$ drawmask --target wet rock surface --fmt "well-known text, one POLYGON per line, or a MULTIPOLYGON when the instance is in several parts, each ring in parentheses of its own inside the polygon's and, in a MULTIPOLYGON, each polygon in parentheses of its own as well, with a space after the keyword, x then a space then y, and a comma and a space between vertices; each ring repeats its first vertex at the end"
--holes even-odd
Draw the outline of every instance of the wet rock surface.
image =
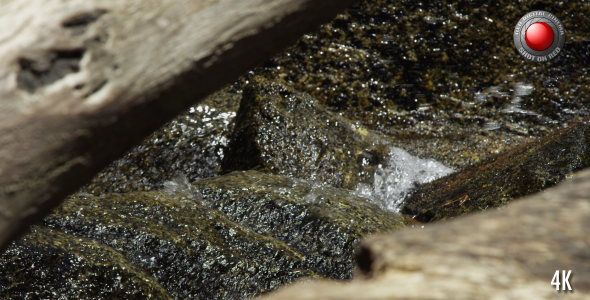
POLYGON ((356 196, 350 191, 335 188, 315 186, 299 180, 252 171, 231 173, 223 176, 200 180, 191 186, 185 177, 165 184, 165 191, 110 193, 100 197, 89 194, 73 195, 43 221, 42 226, 9 249, 2 257, 3 273, 11 275, 0 280, 2 293, 8 297, 15 297, 29 293, 40 295, 54 291, 70 298, 77 296, 79 292, 67 291, 67 287, 83 286, 96 287, 87 291, 89 296, 105 298, 123 296, 143 298, 206 299, 240 299, 260 294, 303 277, 319 277, 347 279, 352 276, 354 250, 361 238, 372 233, 394 230, 405 226, 401 215, 382 210, 367 199, 356 196), (88 259, 75 260, 89 252, 88 259), (29 272, 35 275, 27 280, 29 272))
MULTIPOLYGON (((219 211, 207 208, 183 197, 172 197, 165 193, 155 191, 107 195, 102 197, 88 196, 72 196, 50 216, 44 220, 42 225, 70 238, 81 238, 92 244, 94 248, 107 248, 126 264, 131 265, 148 275, 175 299, 239 299, 258 294, 304 276, 316 276, 313 272, 302 269, 303 257, 279 240, 259 234, 230 220, 219 211)), ((62 284, 72 279, 74 284, 85 284, 85 279, 72 272, 71 276, 58 277, 51 282, 49 270, 38 270, 47 272, 47 278, 38 278, 38 285, 62 284)), ((43 245, 43 241, 32 235, 28 241, 33 249, 43 245)), ((107 269, 104 273, 98 272, 97 276, 107 277, 113 273, 107 269)), ((23 257, 23 264, 30 266, 33 258, 23 257)), ((114 264, 109 256, 101 256, 106 264, 114 264)), ((8 290, 14 295, 20 291, 17 286, 14 291, 8 290)), ((55 241, 59 243, 67 243, 68 239, 55 241)), ((24 285, 19 288, 27 288, 31 285, 24 285)), ((139 294, 143 297, 148 294, 139 294)))
POLYGON ((431 159, 420 159, 408 154, 405 150, 392 146, 392 141, 387 136, 379 135, 359 123, 327 110, 308 94, 297 91, 293 87, 278 80, 267 80, 260 77, 254 77, 245 88, 240 108, 237 113, 234 130, 223 164, 223 171, 255 169, 262 172, 278 174, 307 180, 313 183, 341 187, 356 191, 386 210, 398 211, 401 203, 418 183, 426 183, 452 172, 453 170, 431 159))
POLYGON ((368 199, 359 197, 347 190, 317 185, 299 180, 252 171, 241 172, 237 171, 223 176, 201 180, 195 183, 203 197, 203 201, 222 212, 230 219, 264 235, 270 236, 282 241, 305 257, 304 268, 311 270, 327 278, 348 279, 352 277, 354 251, 361 238, 373 233, 389 231, 405 227, 403 217, 399 214, 383 210, 368 199))
MULTIPOLYGON (((278 78, 311 95, 329 109, 361 122, 367 127, 394 137, 395 145, 423 158, 433 158, 457 169, 485 160, 488 156, 508 150, 519 144, 541 137, 551 131, 590 114, 590 77, 588 71, 590 64, 589 7, 584 1, 503 1, 491 2, 467 0, 451 1, 431 1, 373 0, 360 3, 316 31, 305 35, 296 44, 250 73, 268 78, 278 78), (543 64, 531 63, 520 56, 513 45, 512 35, 515 25, 524 14, 534 10, 546 10, 556 15, 564 24, 567 36, 564 52, 554 60, 543 64)), ((233 85, 235 91, 243 90, 243 83, 252 79, 246 76, 233 85)))
POLYGON ((223 171, 256 169, 265 172, 291 176, 308 180, 317 181, 334 186, 355 189, 360 182, 371 183, 376 166, 383 163, 388 147, 375 134, 343 117, 326 110, 312 97, 278 81, 269 81, 259 77, 254 77, 249 85, 245 87, 241 104, 236 119, 236 123, 229 149, 223 163, 223 171))
POLYGON ((419 187, 406 202, 402 208, 402 212, 412 216, 419 221, 425 222, 438 221, 476 211, 502 206, 512 199, 539 192, 556 184, 584 168, 590 167, 590 118, 573 123, 571 128, 556 131, 540 140, 524 144, 508 152, 494 157, 478 165, 463 170, 419 187))
MULTIPOLYGON (((106 262, 132 265, 145 276, 169 297, 176 299, 240 299, 261 294, 302 277, 318 277, 349 280, 353 275, 355 249, 362 238, 374 233, 390 231, 405 227, 403 216, 383 209, 371 199, 360 197, 354 191, 328 186, 334 184, 354 189, 359 183, 372 184, 372 175, 386 160, 384 156, 390 149, 376 135, 362 126, 323 109, 314 99, 279 82, 271 82, 260 78, 252 87, 238 115, 236 131, 230 135, 240 95, 219 92, 175 119, 101 173, 87 186, 71 197, 43 222, 40 230, 56 232, 55 243, 66 243, 68 239, 82 238, 95 248, 103 248, 118 254, 119 262, 106 262), (235 149, 245 149, 242 136, 257 142, 261 133, 270 134, 262 148, 281 157, 280 161, 270 159, 266 169, 258 167, 258 171, 236 171, 220 176, 222 166, 243 166, 236 158, 249 158, 235 153, 235 149), (311 181, 259 172, 264 171, 305 178, 311 181), (277 147, 269 141, 280 141, 283 146, 277 147), (265 118, 260 117, 261 112, 273 112, 265 118), (245 135, 244 128, 257 129, 245 135), (228 151, 228 138, 234 138, 228 151)), ((85 285, 71 278, 85 279, 71 270, 67 276, 37 277, 32 284, 57 289, 68 279, 74 285, 85 285)), ((28 244, 18 246, 21 252, 33 253, 46 251, 39 235, 30 235, 28 244)), ((129 285, 130 279, 124 279, 119 288, 146 297, 151 293, 129 285)), ((8 296, 21 295, 30 285, 25 284, 9 287, 8 282, 5 291, 8 296)), ((20 265, 4 265, 13 272, 21 272, 33 258, 25 256, 20 265)), ((95 271, 99 278, 117 277, 109 268, 95 271)), ((37 269, 48 274, 60 266, 42 265, 37 269)), ((257 158, 268 156, 264 151, 257 158)), ((61 249, 65 257, 68 249, 61 249)))
POLYGON ((44 227, 33 226, 30 233, 15 243, 0 255, 0 264, 2 268, 0 279, 0 298, 5 299, 174 299, 155 279, 141 268, 127 260, 121 253, 110 247, 103 244, 98 244, 91 239, 72 235, 44 227))
POLYGON ((198 178, 205 178, 219 175, 222 160, 224 156, 233 126, 233 121, 240 102, 240 95, 220 91, 212 95, 183 113, 154 133, 138 146, 133 149, 120 159, 114 162, 94 177, 92 181, 79 191, 99 195, 113 192, 150 191, 162 188, 164 182, 181 174, 186 175, 192 182, 198 178))

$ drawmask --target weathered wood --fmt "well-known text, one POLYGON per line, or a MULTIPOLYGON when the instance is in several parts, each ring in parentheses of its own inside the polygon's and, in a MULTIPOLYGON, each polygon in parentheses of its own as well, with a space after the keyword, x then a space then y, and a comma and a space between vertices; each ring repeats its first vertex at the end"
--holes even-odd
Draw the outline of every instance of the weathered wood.
POLYGON ((355 1, 273 0, 40 0, 32 1, 2 0, 0 4, 0 118, 0 250, 59 203, 63 198, 91 179, 94 174, 174 116, 208 94, 230 82, 246 71, 295 41, 301 35, 333 17, 355 1))
POLYGON ((286 299, 290 300, 331 299, 524 299, 587 299, 590 295, 590 259, 588 252, 590 245, 590 168, 544 192, 518 200, 497 211, 482 213, 431 225, 426 228, 403 230, 387 235, 376 236, 362 243, 357 259, 359 279, 345 285, 327 282, 288 287, 262 299, 286 299), (572 270, 568 281, 574 291, 556 291, 555 286, 550 285, 556 270, 572 270))

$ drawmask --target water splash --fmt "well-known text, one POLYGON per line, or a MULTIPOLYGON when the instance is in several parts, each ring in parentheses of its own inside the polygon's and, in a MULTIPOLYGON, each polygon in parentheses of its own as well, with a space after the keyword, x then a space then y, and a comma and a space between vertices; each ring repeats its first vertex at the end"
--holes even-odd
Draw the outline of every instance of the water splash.
POLYGON ((356 192, 361 196, 369 198, 382 208, 390 211, 399 212, 401 205, 406 197, 410 194, 417 184, 424 184, 454 172, 454 170, 433 159, 421 159, 411 155, 403 149, 394 147, 390 147, 390 151, 387 159, 385 165, 380 165, 375 172, 373 184, 358 184, 356 192))
POLYGON ((202 195, 197 188, 190 183, 188 179, 184 174, 180 174, 174 178, 170 181, 166 181, 163 185, 165 186, 162 191, 169 195, 173 197, 179 195, 187 199, 197 201, 202 201, 203 199, 202 195))

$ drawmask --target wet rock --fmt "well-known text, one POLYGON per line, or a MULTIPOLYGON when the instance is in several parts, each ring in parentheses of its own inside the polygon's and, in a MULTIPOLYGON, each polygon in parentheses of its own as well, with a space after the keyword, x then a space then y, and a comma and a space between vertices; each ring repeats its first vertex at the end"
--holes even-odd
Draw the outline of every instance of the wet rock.
POLYGON ((199 178, 218 176, 233 126, 233 119, 238 108, 241 96, 221 91, 208 97, 198 104, 192 107, 161 128, 118 160, 114 162, 94 177, 81 191, 98 195, 114 192, 149 191, 161 188, 164 182, 173 178, 181 173, 193 181, 199 178))
MULTIPOLYGON (((317 275, 302 268, 303 257, 279 240, 258 234, 247 228, 233 222, 217 210, 210 209, 181 196, 171 196, 162 192, 153 191, 122 194, 108 194, 102 197, 86 195, 71 196, 53 213, 44 220, 42 225, 76 237, 89 239, 99 244, 108 246, 121 253, 126 260, 152 277, 175 299, 240 299, 274 289, 297 278, 317 275)), ((36 244, 31 240, 31 248, 36 244)), ((26 269, 31 264, 23 264, 26 269)))
POLYGON ((590 295, 590 260, 588 253, 590 238, 588 231, 590 224, 590 170, 586 169, 550 190, 511 203, 503 210, 491 211, 421 228, 402 230, 391 234, 375 236, 362 243, 357 262, 359 275, 356 280, 345 284, 334 282, 309 283, 293 285, 262 298, 266 300, 275 299, 287 300, 370 299, 456 299, 460 300, 481 299, 521 299, 525 300, 550 299, 588 299, 590 295), (550 283, 557 269, 571 271, 568 281, 573 290, 557 291, 550 283))
POLYGON ((121 283, 111 290, 90 289, 87 295, 104 297, 124 292, 142 299, 160 294, 175 299, 239 299, 261 294, 303 277, 322 277, 344 279, 352 277, 354 251, 360 239, 373 233, 394 230, 405 226, 402 215, 382 210, 370 200, 356 196, 352 191, 330 187, 318 186, 296 179, 250 171, 242 172, 238 171, 223 176, 203 179, 191 185, 183 175, 165 183, 165 191, 110 193, 100 197, 82 193, 70 197, 42 222, 38 230, 16 244, 1 257, 0 273, 10 272, 24 275, 0 279, 0 291, 13 298, 26 292, 39 293, 60 292, 69 286, 82 286, 115 280, 121 283), (70 267, 67 262, 84 256, 89 251, 87 261, 70 267), (34 281, 24 280, 33 273, 34 281), (92 278, 84 272, 92 272, 92 278), (48 276, 38 274, 58 274, 48 276))
POLYGON ((242 101, 236 117, 236 123, 228 151, 223 162, 223 171, 246 170, 254 169, 264 172, 290 176, 354 190, 360 182, 371 183, 376 166, 382 163, 387 150, 386 146, 372 133, 359 124, 324 109, 317 101, 307 94, 299 92, 290 86, 277 81, 268 81, 257 76, 244 90, 242 101))
POLYGON ((354 249, 361 238, 373 233, 395 230, 405 226, 403 217, 399 214, 383 210, 369 200, 356 196, 350 191, 337 188, 320 186, 300 180, 252 171, 237 171, 223 176, 201 180, 193 184, 199 189, 204 202, 222 212, 233 221, 244 225, 261 234, 280 240, 305 257, 303 267, 328 278, 348 279, 352 276, 354 249))
MULTIPOLYGON (((457 169, 481 162, 491 155, 512 149, 516 145, 530 141, 577 119, 590 115, 590 77, 587 70, 590 65, 590 44, 588 40, 590 7, 582 1, 499 1, 492 3, 471 0, 433 1, 370 0, 359 3, 319 29, 304 36, 294 45, 251 72, 269 79, 278 78, 293 85, 297 90, 308 93, 330 110, 342 113, 351 119, 360 121, 367 127, 394 137, 394 145, 425 158, 432 158, 457 169), (534 64, 521 57, 514 47, 512 37, 514 26, 525 13, 533 10, 544 10, 554 13, 563 22, 567 33, 566 50, 555 60, 541 64, 534 64)), ((234 85, 239 91, 249 78, 245 77, 234 85)))
POLYGON ((84 237, 75 236, 43 227, 33 226, 30 233, 11 245, 5 252, 0 255, 0 298, 7 299, 173 299, 163 287, 151 276, 141 268, 128 261, 124 256, 113 248, 84 237))
POLYGON ((570 176, 577 171, 590 166, 590 118, 574 123, 570 128, 557 131, 548 136, 531 143, 524 144, 509 152, 493 157, 482 163, 424 185, 418 188, 407 201, 402 210, 406 214, 413 215, 417 220, 425 222, 438 221, 476 211, 502 206, 512 199, 524 196, 541 191, 554 185, 570 176))

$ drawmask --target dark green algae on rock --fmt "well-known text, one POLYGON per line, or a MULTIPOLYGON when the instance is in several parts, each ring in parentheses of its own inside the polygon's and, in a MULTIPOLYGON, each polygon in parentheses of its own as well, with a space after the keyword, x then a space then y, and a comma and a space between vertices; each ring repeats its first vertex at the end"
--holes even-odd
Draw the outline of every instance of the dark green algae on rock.
POLYGON ((542 139, 524 144, 506 153, 492 157, 479 164, 418 187, 402 208, 402 212, 413 216, 418 220, 424 222, 439 221, 472 212, 503 206, 510 200, 538 192, 553 186, 582 169, 590 167, 590 117, 580 121, 576 122, 569 128, 556 131, 542 139))
MULTIPOLYGON (((99 197, 88 194, 78 194, 70 197, 48 217, 35 231, 13 245, 2 257, 2 274, 24 274, 1 279, 0 291, 8 298, 25 294, 38 295, 51 291, 62 291, 61 286, 97 286, 88 292, 88 299, 147 297, 151 294, 176 299, 239 299, 258 295, 300 278, 309 277, 348 278, 352 277, 354 248, 361 238, 372 233, 393 230, 404 226, 401 215, 382 210, 367 200, 342 189, 316 186, 296 179, 250 171, 231 173, 223 176, 200 180, 190 186, 180 183, 165 192, 157 191, 123 193, 110 193, 99 197), (71 244, 73 240, 76 244, 84 243, 89 259, 101 259, 102 268, 94 267, 95 262, 86 260, 77 268, 65 266, 57 259, 47 259, 43 264, 33 265, 41 257, 55 257, 55 247, 64 258, 82 256, 71 244), (104 292, 107 284, 113 284, 112 293, 104 292), (51 235, 53 246, 48 247, 46 235, 51 235), (27 278, 29 273, 46 274, 27 278), (90 270, 94 276, 84 275, 90 270)), ((77 293, 63 294, 68 299, 78 298, 77 293)))
POLYGON ((590 114, 590 21, 590 5, 584 1, 478 1, 470 0, 448 1, 371 0, 362 2, 338 16, 331 22, 304 36, 294 45, 256 69, 232 86, 238 93, 254 74, 270 79, 280 79, 317 99, 324 106, 381 133, 392 136, 395 145, 423 158, 433 158, 452 168, 459 169, 483 161, 488 157, 543 136, 560 127, 590 114), (543 64, 529 62, 518 54, 513 44, 512 33, 517 22, 526 13, 535 10, 546 10, 556 15, 564 24, 567 36, 564 51, 554 60, 543 64))
POLYGON ((382 139, 359 124, 324 109, 309 95, 297 91, 279 81, 260 79, 252 85, 250 96, 219 92, 173 120, 123 157, 104 170, 43 222, 43 226, 72 236, 84 238, 122 254, 127 263, 135 265, 163 287, 172 298, 237 299, 257 295, 302 277, 352 278, 355 247, 362 237, 373 233, 394 230, 405 226, 401 215, 382 210, 378 206, 348 190, 325 186, 331 184, 354 189, 358 183, 371 181, 375 166, 382 162, 386 149, 382 139), (242 139, 252 141, 260 137, 260 129, 268 135, 264 147, 281 160, 269 160, 273 167, 251 166, 248 162, 261 157, 235 153, 247 148, 242 139), (252 171, 234 172, 218 177, 219 173, 232 171, 228 165, 240 170, 250 168, 307 179, 311 182, 252 171), (236 112, 239 124, 232 133, 236 112), (190 181, 198 180, 192 185, 183 177, 185 170, 190 181), (239 111, 238 106, 241 97, 245 99, 239 111), (260 111, 271 115, 260 117, 260 111), (164 188, 167 193, 155 191, 164 188))
MULTIPOLYGON (((154 191, 120 194, 109 194, 102 197, 88 196, 72 196, 41 224, 46 228, 58 232, 62 239, 56 239, 56 243, 67 244, 70 239, 81 239, 93 244, 93 248, 105 248, 114 253, 113 257, 101 256, 107 265, 120 261, 126 265, 135 266, 133 270, 139 270, 160 286, 174 299, 238 299, 256 295, 305 276, 317 277, 314 272, 302 268, 303 257, 279 240, 259 234, 230 220, 222 213, 181 197, 172 197, 165 193, 154 191)), ((92 283, 92 278, 86 278, 74 272, 69 276, 53 277, 51 270, 61 270, 64 266, 48 264, 37 266, 37 270, 47 273, 47 277, 39 277, 34 281, 18 286, 10 285, 1 287, 6 295, 14 296, 36 286, 39 292, 51 289, 52 283, 58 287, 70 281, 75 285, 94 284, 101 285, 100 281, 92 283)), ((23 251, 42 248, 45 242, 32 235, 25 237, 28 243, 23 251)), ((31 258, 24 257, 20 268, 11 272, 26 272, 31 266, 31 258)), ((98 272, 96 277, 105 278, 116 274, 107 267, 103 273, 98 272)), ((89 297, 102 298, 99 293, 89 297)), ((146 298, 148 293, 139 295, 146 298)), ((51 255, 38 250, 43 255, 51 255)))
POLYGON ((359 183, 372 183, 375 167, 384 163, 384 157, 387 153, 387 142, 361 125, 332 112, 326 110, 314 99, 306 93, 299 92, 289 85, 279 81, 270 81, 260 77, 254 77, 244 90, 241 104, 236 117, 234 130, 227 154, 223 160, 223 171, 246 170, 254 169, 264 172, 290 176, 354 190, 359 183))

